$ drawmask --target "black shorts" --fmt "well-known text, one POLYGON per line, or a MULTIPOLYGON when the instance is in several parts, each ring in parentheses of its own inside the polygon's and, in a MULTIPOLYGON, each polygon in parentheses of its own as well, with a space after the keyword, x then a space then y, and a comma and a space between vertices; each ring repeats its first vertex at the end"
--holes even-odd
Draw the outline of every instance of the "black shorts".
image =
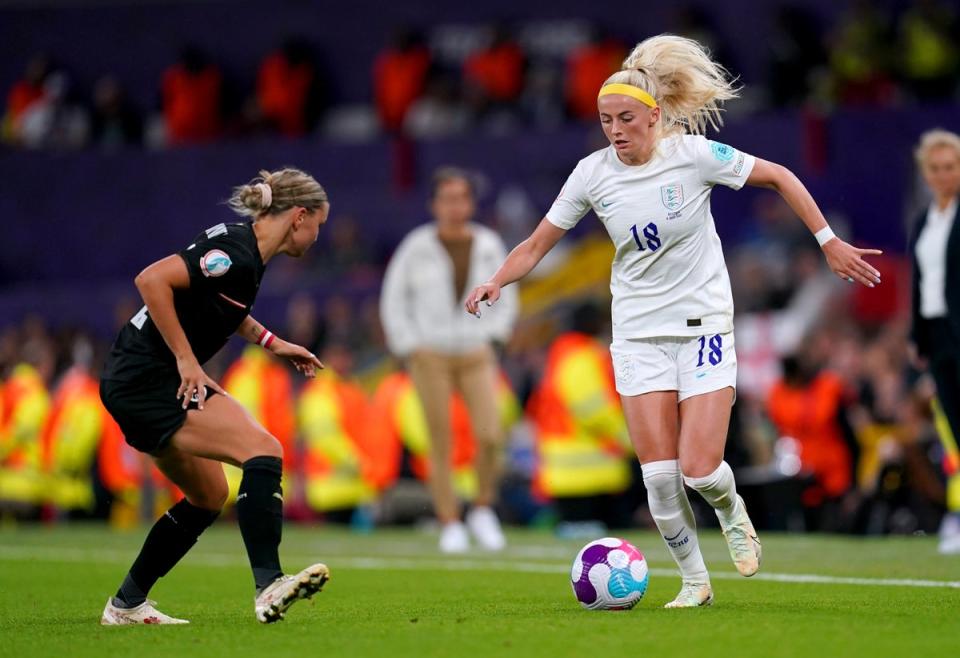
MULTIPOLYGON (((128 444, 142 452, 155 455, 164 448, 186 420, 188 409, 198 409, 196 398, 192 399, 186 410, 182 406, 182 401, 175 397, 181 381, 177 372, 170 374, 161 374, 133 382, 104 379, 100 381, 100 395, 104 405, 120 427, 128 444)), ((207 399, 217 392, 207 387, 207 399)))

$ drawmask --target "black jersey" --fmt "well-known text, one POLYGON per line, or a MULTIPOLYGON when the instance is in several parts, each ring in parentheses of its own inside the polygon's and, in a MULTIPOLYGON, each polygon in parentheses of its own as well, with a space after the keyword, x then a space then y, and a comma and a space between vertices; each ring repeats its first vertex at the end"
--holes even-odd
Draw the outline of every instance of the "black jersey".
MULTIPOLYGON (((250 312, 265 270, 251 223, 217 224, 200 234, 190 246, 178 253, 187 265, 190 281, 189 289, 174 289, 174 303, 177 316, 195 356, 202 365, 224 346, 250 312)), ((120 331, 104 367, 103 379, 130 381, 150 377, 161 371, 176 370, 176 360, 144 306, 120 331)))

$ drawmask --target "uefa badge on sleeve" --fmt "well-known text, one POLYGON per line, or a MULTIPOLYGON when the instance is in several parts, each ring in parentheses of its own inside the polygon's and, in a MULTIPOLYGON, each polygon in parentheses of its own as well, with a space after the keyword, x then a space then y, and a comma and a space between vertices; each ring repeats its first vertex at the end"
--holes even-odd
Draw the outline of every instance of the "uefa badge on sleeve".
POLYGON ((228 271, 232 264, 230 257, 224 251, 217 249, 213 249, 204 254, 200 260, 201 271, 205 277, 218 277, 223 275, 228 271))

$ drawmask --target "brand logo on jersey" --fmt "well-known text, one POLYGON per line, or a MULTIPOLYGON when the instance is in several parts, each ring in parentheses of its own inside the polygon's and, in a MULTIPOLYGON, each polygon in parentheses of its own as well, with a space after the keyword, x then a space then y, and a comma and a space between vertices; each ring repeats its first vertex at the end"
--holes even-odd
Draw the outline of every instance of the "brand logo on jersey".
POLYGON ((683 189, 681 184, 673 184, 660 187, 661 199, 664 206, 670 211, 676 211, 683 205, 683 189))
POLYGON ((613 204, 613 201, 607 201, 601 200, 599 205, 603 208, 606 208, 613 204))
POLYGON ((207 277, 218 277, 223 275, 228 271, 232 264, 230 257, 224 252, 218 249, 214 249, 209 251, 200 258, 200 266, 203 274, 207 277))
POLYGON ((733 159, 736 152, 735 149, 725 144, 717 142, 711 140, 710 143, 711 151, 716 159, 722 162, 727 162, 733 159))

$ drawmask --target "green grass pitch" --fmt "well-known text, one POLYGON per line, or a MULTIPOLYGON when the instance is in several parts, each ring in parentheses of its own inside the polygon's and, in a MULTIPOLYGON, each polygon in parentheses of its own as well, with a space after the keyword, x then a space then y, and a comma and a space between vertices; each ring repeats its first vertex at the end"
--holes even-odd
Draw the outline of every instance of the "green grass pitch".
POLYGON ((947 655, 960 649, 960 557, 938 556, 933 538, 864 539, 765 534, 763 568, 757 578, 743 579, 735 573, 718 530, 701 530, 701 543, 714 580, 715 605, 701 610, 664 610, 661 606, 675 595, 680 582, 658 535, 642 532, 624 533, 647 557, 653 572, 646 596, 632 612, 593 612, 582 610, 571 595, 569 564, 583 542, 560 540, 543 531, 512 531, 508 551, 494 556, 476 551, 458 558, 438 555, 435 536, 414 530, 382 530, 365 536, 325 527, 287 526, 281 551, 286 570, 294 571, 313 561, 326 561, 333 579, 315 600, 296 604, 281 623, 261 627, 252 616, 252 584, 238 530, 229 520, 209 530, 187 558, 150 593, 162 611, 191 620, 189 627, 99 627, 99 614, 140 546, 146 529, 117 533, 100 526, 0 528, 0 656, 137 656, 331 656, 389 658, 405 656, 631 657, 650 656, 813 656, 818 657, 947 655))

